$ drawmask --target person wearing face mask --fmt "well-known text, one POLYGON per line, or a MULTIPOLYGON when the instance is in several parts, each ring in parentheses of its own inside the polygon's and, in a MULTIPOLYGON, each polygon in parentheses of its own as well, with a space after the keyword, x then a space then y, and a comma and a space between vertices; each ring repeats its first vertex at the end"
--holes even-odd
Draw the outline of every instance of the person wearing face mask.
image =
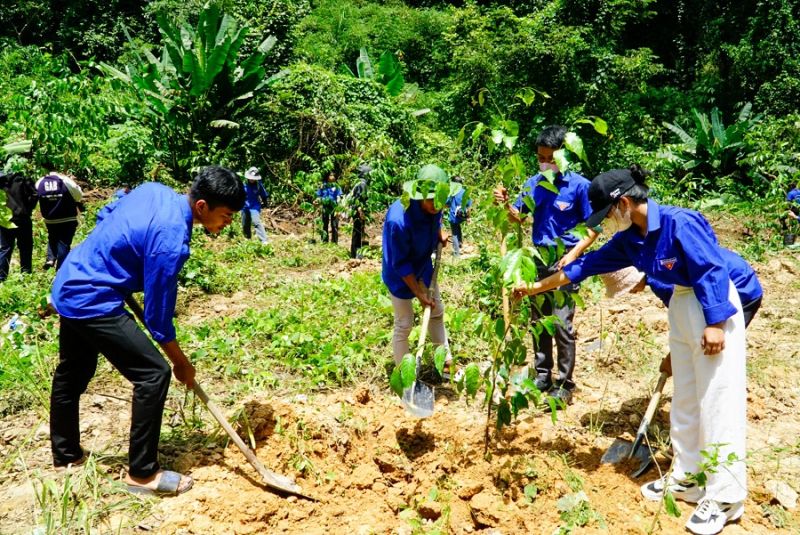
POLYGON ((685 525, 692 533, 707 535, 719 533, 727 523, 742 517, 747 491, 745 455, 746 420, 745 319, 740 296, 760 296, 760 285, 749 267, 750 276, 739 276, 744 260, 720 246, 711 227, 702 215, 692 210, 661 205, 649 198, 643 169, 635 165, 628 169, 616 169, 600 174, 592 182, 589 192, 592 208, 588 226, 609 220, 619 230, 603 247, 576 260, 546 279, 514 289, 515 296, 534 295, 571 282, 579 282, 592 275, 608 273, 633 265, 652 279, 674 287, 669 302, 669 343, 674 381, 670 434, 674 452, 673 467, 668 476, 643 485, 641 491, 646 499, 662 500, 666 487, 678 499, 699 504, 685 525), (702 488, 690 476, 701 471, 702 452, 715 452, 725 465, 713 472, 704 471, 708 479, 702 488))
MULTIPOLYGON (((551 125, 542 130, 536 141, 540 172, 526 181, 514 203, 509 203, 508 191, 501 186, 494 190, 495 201, 507 208, 510 220, 519 222, 522 214, 531 213, 525 198, 533 200, 532 239, 534 245, 548 248, 551 252, 550 262, 544 263, 537 260, 537 271, 541 277, 547 276, 580 256, 583 252, 597 238, 597 233, 590 228, 588 237, 582 239, 570 231, 589 217, 591 210, 588 196, 589 180, 571 170, 563 174, 553 160, 555 151, 562 148, 567 130, 563 126, 551 125), (543 173, 549 170, 555 173, 554 185, 557 193, 542 185, 548 182, 543 173), (565 253, 561 259, 555 255, 559 240, 564 243, 565 253)), ((545 331, 540 334, 538 340, 534 337, 536 376, 534 380, 537 388, 557 399, 559 408, 571 403, 572 393, 576 387, 573 377, 576 359, 576 338, 573 323, 575 311, 574 301, 558 306, 548 299, 539 308, 532 302, 532 317, 534 321, 543 316, 556 315, 561 321, 556 324, 555 338, 557 357, 558 377, 556 381, 552 381, 553 355, 553 337, 545 331)), ((568 284, 558 289, 571 293, 578 292, 579 284, 568 284)))

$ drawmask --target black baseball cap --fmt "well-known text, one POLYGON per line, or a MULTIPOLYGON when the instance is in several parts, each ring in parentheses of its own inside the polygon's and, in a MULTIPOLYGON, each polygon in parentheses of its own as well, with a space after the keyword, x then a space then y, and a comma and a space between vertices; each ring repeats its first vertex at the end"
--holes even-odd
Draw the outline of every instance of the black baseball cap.
POLYGON ((627 193, 636 183, 629 169, 614 169, 600 174, 593 179, 589 188, 588 194, 592 210, 592 213, 586 222, 586 226, 592 228, 598 226, 604 220, 612 206, 618 201, 620 197, 627 193))

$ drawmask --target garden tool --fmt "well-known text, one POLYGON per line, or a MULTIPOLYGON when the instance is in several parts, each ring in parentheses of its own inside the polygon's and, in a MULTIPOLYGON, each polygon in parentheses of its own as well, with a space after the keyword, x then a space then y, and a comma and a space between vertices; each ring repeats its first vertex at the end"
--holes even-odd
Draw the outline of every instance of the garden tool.
MULTIPOLYGON (((267 487, 305 498, 314 500, 316 499, 303 493, 300 487, 289 478, 266 469, 235 431, 216 404, 209 398, 197 381, 195 381, 192 388, 194 392, 207 408, 248 461, 259 474, 267 487)), ((141 323, 145 326, 144 313, 140 305, 130 296, 125 299, 126 304, 134 313, 141 323)))
POLYGON ((632 443, 618 437, 601 458, 601 463, 617 464, 633 458, 639 459, 640 465, 631 473, 631 477, 638 477, 644 473, 652 462, 653 458, 647 445, 642 443, 644 439, 659 402, 668 375, 662 371, 652 397, 637 432, 635 439, 632 443))
MULTIPOLYGON (((408 388, 404 389, 401 399, 403 404, 408 412, 417 417, 422 418, 430 417, 434 411, 434 387, 420 380, 421 362, 431 314, 431 306, 425 306, 423 313, 420 336, 416 356, 416 374, 414 383, 408 388)), ((441 241, 437 247, 433 273, 431 283, 428 289, 428 296, 432 299, 435 293, 442 249, 441 241)))

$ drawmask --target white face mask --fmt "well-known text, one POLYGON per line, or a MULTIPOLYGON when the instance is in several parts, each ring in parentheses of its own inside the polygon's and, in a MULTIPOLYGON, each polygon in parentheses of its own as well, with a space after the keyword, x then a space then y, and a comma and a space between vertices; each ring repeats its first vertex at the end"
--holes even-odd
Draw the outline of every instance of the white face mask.
POLYGON ((539 167, 540 171, 545 172, 543 171, 551 170, 555 173, 559 173, 559 169, 557 165, 554 163, 539 163, 539 167))
POLYGON ((611 217, 606 219, 604 223, 604 230, 608 230, 609 234, 613 234, 627 230, 631 227, 632 223, 630 210, 626 210, 624 216, 621 212, 619 206, 616 206, 611 213, 611 217))

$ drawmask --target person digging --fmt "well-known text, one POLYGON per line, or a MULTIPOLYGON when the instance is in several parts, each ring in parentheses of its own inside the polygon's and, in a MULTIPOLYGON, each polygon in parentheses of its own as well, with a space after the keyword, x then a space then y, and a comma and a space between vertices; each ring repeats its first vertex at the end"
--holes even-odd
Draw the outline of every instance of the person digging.
POLYGON ((182 195, 159 183, 146 183, 99 213, 96 226, 83 243, 70 252, 52 284, 52 303, 60 318, 59 361, 53 377, 50 416, 51 446, 55 468, 83 464, 87 454, 80 445, 79 400, 95 372, 100 353, 134 386, 129 445, 129 468, 124 480, 131 492, 155 494, 180 494, 192 488, 193 480, 188 476, 162 469, 158 461, 158 444, 163 411, 170 379, 170 367, 150 340, 124 308, 125 299, 134 293, 144 291, 144 321, 153 338, 171 360, 176 379, 188 387, 194 384, 195 369, 178 343, 173 323, 178 285, 178 274, 188 257, 193 225, 202 225, 207 231, 216 234, 231 223, 233 215, 244 207, 244 187, 235 172, 222 167, 213 166, 202 169, 194 180, 188 195, 182 195))
POLYGON ((444 320, 444 307, 438 288, 434 288, 433 296, 429 298, 428 291, 433 273, 431 257, 439 242, 447 244, 447 236, 442 227, 442 206, 436 206, 434 198, 437 184, 447 184, 455 194, 461 186, 451 182, 445 172, 436 165, 426 165, 419 170, 416 181, 405 182, 403 189, 410 194, 410 200, 406 209, 399 199, 391 205, 387 213, 383 227, 382 280, 389 290, 394 313, 394 329, 392 343, 394 362, 398 365, 409 351, 409 337, 414 321, 413 301, 415 297, 423 307, 428 306, 432 307, 428 332, 433 345, 443 345, 447 351, 444 369, 444 378, 449 379, 452 363, 444 320))

